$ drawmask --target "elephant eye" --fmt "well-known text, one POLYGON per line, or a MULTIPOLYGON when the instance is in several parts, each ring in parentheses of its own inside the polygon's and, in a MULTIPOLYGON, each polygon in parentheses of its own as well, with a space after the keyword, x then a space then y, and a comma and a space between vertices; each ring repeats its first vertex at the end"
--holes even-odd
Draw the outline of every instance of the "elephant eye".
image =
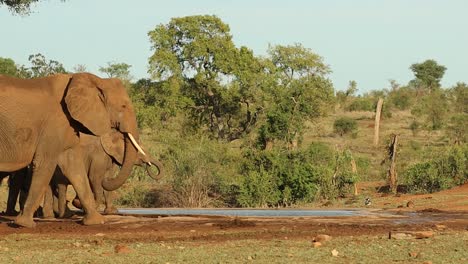
POLYGON ((125 104, 120 107, 125 108, 128 106, 126 105, 125 104))

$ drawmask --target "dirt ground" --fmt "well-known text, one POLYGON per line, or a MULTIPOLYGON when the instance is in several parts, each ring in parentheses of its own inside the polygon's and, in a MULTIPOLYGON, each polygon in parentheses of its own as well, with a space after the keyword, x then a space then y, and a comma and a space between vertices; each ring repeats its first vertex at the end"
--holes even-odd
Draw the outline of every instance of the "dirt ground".
MULTIPOLYGON (((332 217, 295 217, 291 218, 269 217, 229 217, 207 216, 158 216, 146 217, 126 215, 106 216, 108 222, 104 225, 90 226, 84 226, 79 222, 80 218, 61 220, 45 220, 37 219, 37 227, 33 229, 13 227, 11 223, 12 217, 0 216, 0 237, 11 234, 39 234, 54 238, 81 238, 93 236, 104 236, 108 239, 126 242, 175 241, 203 241, 210 242, 249 239, 273 239, 286 237, 290 239, 310 239, 319 234, 325 234, 337 236, 384 235, 392 231, 402 230, 406 231, 439 230, 468 231, 468 184, 450 190, 428 195, 406 195, 394 196, 383 194, 372 197, 372 205, 364 209, 363 214, 358 216, 332 217)), ((375 188, 372 183, 360 188, 375 188)), ((337 209, 329 207, 325 209, 337 209)))

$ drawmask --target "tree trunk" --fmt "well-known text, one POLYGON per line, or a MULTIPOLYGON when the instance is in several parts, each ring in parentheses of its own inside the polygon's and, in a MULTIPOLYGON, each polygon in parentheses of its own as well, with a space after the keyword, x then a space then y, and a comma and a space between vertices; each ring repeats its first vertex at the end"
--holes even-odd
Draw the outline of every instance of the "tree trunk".
MULTIPOLYGON (((352 158, 351 162, 352 172, 355 174, 357 174, 357 168, 354 158, 352 158)), ((353 184, 354 188, 354 195, 357 196, 358 194, 357 182, 356 182, 353 184)))
POLYGON ((381 116, 381 112, 382 108, 383 100, 382 98, 379 98, 376 109, 375 119, 374 134, 374 146, 378 146, 379 138, 379 129, 381 116))
POLYGON ((396 156, 398 140, 398 136, 394 134, 392 134, 392 138, 391 142, 389 146, 389 158, 391 163, 388 172, 390 190, 395 194, 397 193, 397 188, 398 184, 397 182, 396 161, 396 156))

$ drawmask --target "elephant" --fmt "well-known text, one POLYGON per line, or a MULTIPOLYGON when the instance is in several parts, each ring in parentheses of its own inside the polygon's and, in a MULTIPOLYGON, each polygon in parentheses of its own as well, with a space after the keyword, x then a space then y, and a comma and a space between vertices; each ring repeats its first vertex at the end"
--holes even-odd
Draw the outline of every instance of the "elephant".
MULTIPOLYGON (((113 176, 117 170, 118 166, 122 165, 124 158, 125 143, 123 135, 117 131, 113 131, 100 137, 86 134, 80 135, 80 147, 83 155, 85 167, 89 180, 91 188, 94 194, 97 207, 103 202, 105 203, 104 214, 112 214, 118 211, 112 204, 113 198, 113 192, 104 190, 102 182, 106 179, 113 176)), ((64 217, 66 210, 66 196, 68 181, 59 168, 55 172, 51 185, 58 190, 58 217, 64 217)), ((162 177, 162 165, 159 161, 149 157, 149 155, 145 155, 138 153, 137 158, 134 162, 135 165, 141 166, 150 164, 156 166, 159 174, 155 175, 147 169, 148 174, 154 179, 158 179, 162 177)), ((75 198, 73 204, 79 208, 81 207, 79 199, 75 198)))
POLYGON ((7 201, 7 207, 4 215, 12 216, 16 216, 19 212, 15 208, 18 201, 20 210, 23 210, 24 204, 29 187, 30 181, 31 168, 32 167, 28 166, 15 172, 0 172, 0 182, 3 178, 8 177, 8 187, 9 189, 7 201))
POLYGON ((104 79, 89 73, 79 73, 77 74, 59 74, 41 78, 22 79, 0 75, 0 172, 11 172, 21 169, 32 163, 33 169, 30 188, 23 210, 15 219, 15 225, 26 227, 34 227, 33 214, 38 207, 56 168, 58 166, 73 186, 82 203, 85 214, 82 220, 83 225, 103 224, 106 220, 96 209, 93 195, 87 177, 80 147, 80 133, 101 136, 109 133, 114 129, 122 134, 125 140, 124 160, 117 177, 104 179, 102 185, 105 190, 112 191, 120 187, 128 178, 138 151, 143 152, 138 143, 139 136, 134 108, 122 82, 115 78, 104 79))

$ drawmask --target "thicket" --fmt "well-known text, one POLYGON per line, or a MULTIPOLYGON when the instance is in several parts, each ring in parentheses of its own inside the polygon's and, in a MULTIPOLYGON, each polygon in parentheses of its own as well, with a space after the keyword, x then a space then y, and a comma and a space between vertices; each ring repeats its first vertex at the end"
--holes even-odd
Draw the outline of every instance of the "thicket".
POLYGON ((432 157, 412 165, 407 168, 404 173, 404 183, 410 192, 423 193, 427 192, 431 193, 445 189, 468 182, 468 146, 466 145, 445 148, 443 151, 435 151, 432 157))

